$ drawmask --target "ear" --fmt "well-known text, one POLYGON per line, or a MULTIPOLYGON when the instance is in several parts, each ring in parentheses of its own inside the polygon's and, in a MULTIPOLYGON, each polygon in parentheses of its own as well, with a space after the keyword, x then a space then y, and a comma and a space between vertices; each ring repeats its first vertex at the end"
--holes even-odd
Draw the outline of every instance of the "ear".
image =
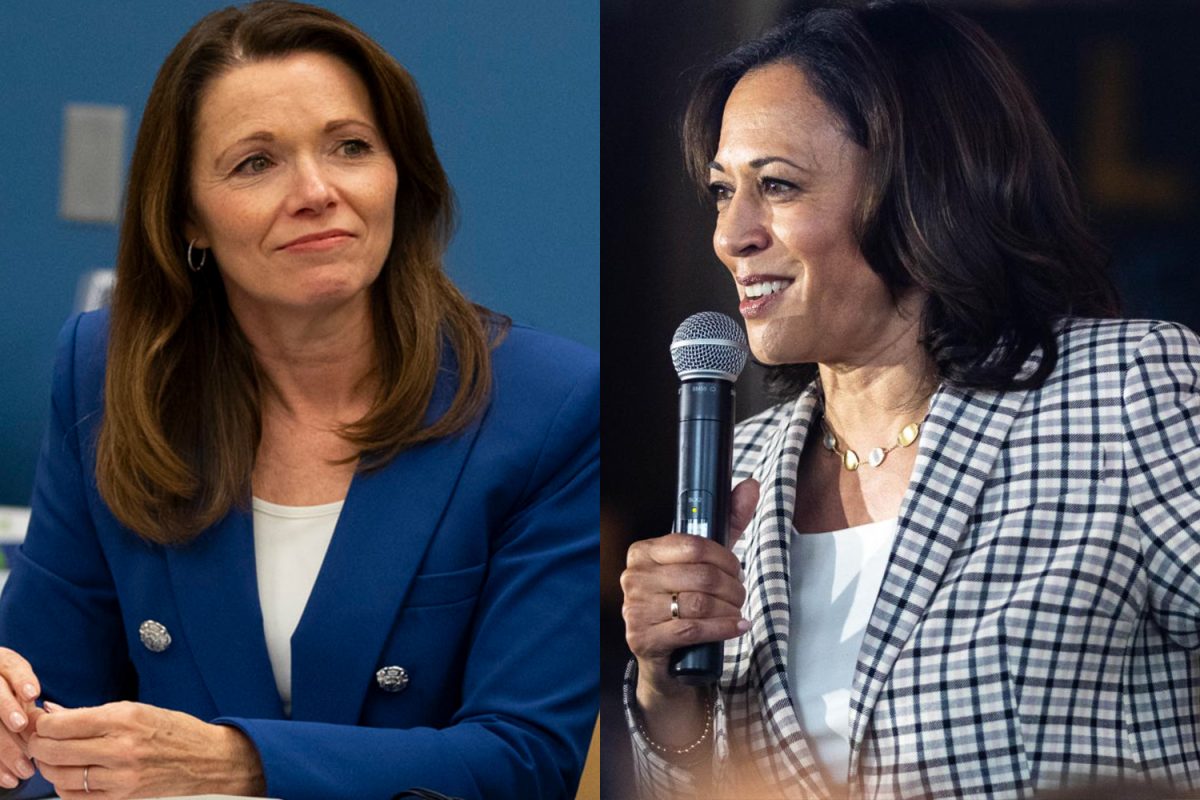
POLYGON ((206 249, 210 247, 210 243, 202 227, 194 221, 190 214, 184 222, 183 229, 186 239, 189 243, 194 242, 195 247, 206 249))

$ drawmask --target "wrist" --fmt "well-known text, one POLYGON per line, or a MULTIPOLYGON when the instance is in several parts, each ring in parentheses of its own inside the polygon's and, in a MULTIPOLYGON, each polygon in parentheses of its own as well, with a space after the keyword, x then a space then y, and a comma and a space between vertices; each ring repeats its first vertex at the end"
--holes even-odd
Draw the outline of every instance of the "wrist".
POLYGON ((661 707, 677 708, 684 706, 699 706, 701 700, 707 695, 701 687, 687 685, 670 675, 665 664, 661 666, 645 664, 639 660, 635 694, 638 705, 644 712, 653 713, 661 707))
POLYGON ((632 718, 643 741, 649 749, 670 760, 678 762, 701 757, 712 737, 714 718, 712 697, 707 689, 685 686, 686 692, 672 695, 669 699, 661 698, 648 690, 644 706, 640 694, 638 700, 638 707, 631 709, 632 718))
POLYGON ((228 766, 228 770, 222 791, 232 794, 255 797, 266 796, 266 783, 261 758, 252 740, 238 728, 228 725, 218 725, 224 744, 223 750, 226 754, 225 762, 228 766))

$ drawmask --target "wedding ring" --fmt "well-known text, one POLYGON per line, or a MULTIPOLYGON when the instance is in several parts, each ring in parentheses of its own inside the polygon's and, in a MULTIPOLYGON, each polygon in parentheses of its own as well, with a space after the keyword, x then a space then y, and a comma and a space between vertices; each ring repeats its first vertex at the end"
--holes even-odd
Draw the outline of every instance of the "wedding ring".
POLYGON ((680 617, 679 594, 676 592, 671 594, 671 600, 670 611, 672 619, 679 619, 680 617))
POLYGON ((85 793, 90 793, 88 777, 90 766, 85 765, 83 769, 83 789, 85 793))

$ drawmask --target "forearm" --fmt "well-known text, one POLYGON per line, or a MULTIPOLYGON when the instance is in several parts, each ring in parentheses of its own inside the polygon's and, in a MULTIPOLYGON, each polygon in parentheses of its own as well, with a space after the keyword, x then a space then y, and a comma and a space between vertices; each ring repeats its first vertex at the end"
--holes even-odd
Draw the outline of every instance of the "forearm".
POLYGON ((415 788, 430 789, 466 800, 566 800, 574 795, 582 756, 572 744, 534 725, 492 718, 487 721, 460 723, 440 730, 431 728, 384 729, 290 720, 221 719, 221 723, 233 725, 247 733, 261 755, 267 795, 292 800, 326 800, 331 797, 389 800, 399 792, 415 788))

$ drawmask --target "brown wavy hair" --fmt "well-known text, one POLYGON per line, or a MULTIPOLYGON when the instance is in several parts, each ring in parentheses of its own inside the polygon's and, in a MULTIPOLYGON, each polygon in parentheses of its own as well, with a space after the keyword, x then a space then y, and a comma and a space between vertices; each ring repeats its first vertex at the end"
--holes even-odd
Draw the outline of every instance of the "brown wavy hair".
MULTIPOLYGON (((683 123, 683 144, 689 171, 706 196, 709 167, 718 143, 724 106, 735 84, 751 70, 780 62, 797 66, 843 125, 846 136, 867 151, 867 174, 859 195, 855 231, 863 256, 896 297, 913 285, 927 293, 922 315, 922 342, 943 382, 971 388, 1004 389, 1041 386, 1057 362, 1055 323, 1068 316, 1113 317, 1120 313, 1119 299, 1109 274, 1109 255, 1088 229, 1074 181, 1050 131, 1017 70, 982 29, 955 11, 922 2, 879 2, 866 5, 815 8, 792 18, 720 59, 703 75, 693 92, 683 123), (1039 347, 1044 357, 1031 375, 1019 374, 1028 356, 1039 347)), ((815 364, 767 367, 766 384, 773 396, 795 397, 815 377, 815 364)))
POLYGON ((198 107, 205 88, 214 78, 237 66, 299 52, 319 52, 342 59, 365 83, 398 172, 393 241, 371 296, 378 390, 368 414, 339 432, 357 448, 359 470, 379 468, 406 448, 463 430, 483 410, 490 388, 490 347, 503 333, 507 320, 467 301, 443 272, 442 258, 456 221, 453 194, 434 149, 419 92, 410 75, 382 48, 353 25, 326 10, 303 4, 271 0, 211 13, 190 30, 167 57, 150 92, 133 154, 117 259, 105 385, 105 409, 98 440, 96 475, 100 493, 118 520, 144 538, 164 544, 184 544, 250 498, 250 478, 261 433, 260 403, 266 380, 228 306, 223 283, 215 268, 193 273, 186 266, 183 226, 189 210, 189 169, 198 107), (458 385, 447 411, 427 420, 438 371, 453 359, 458 385))

